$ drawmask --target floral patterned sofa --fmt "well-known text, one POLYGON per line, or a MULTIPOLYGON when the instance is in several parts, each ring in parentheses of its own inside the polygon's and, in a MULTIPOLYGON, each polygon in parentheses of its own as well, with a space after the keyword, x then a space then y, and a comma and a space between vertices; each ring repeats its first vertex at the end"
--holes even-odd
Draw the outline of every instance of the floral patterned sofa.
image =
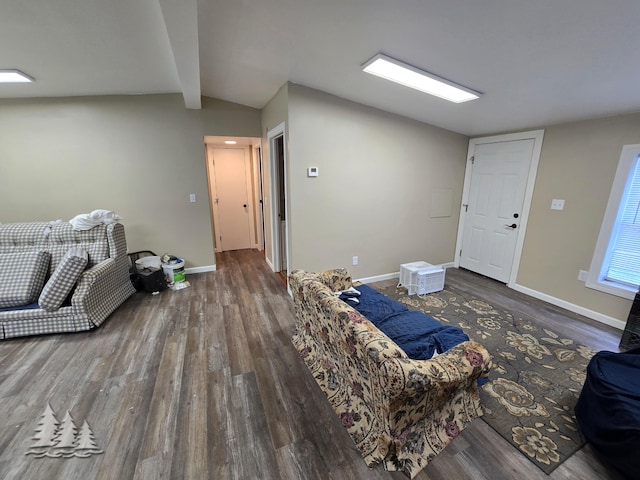
POLYGON ((350 275, 344 268, 319 273, 310 273, 300 270, 291 272, 290 281, 296 315, 296 332, 292 341, 353 440, 369 467, 382 462, 388 471, 403 471, 412 478, 454 439, 473 419, 482 415, 476 379, 488 373, 491 361, 487 350, 478 343, 467 341, 430 360, 412 360, 392 341, 352 307, 332 293, 352 287, 350 275))
POLYGON ((124 227, 118 223, 96 226, 88 230, 75 230, 70 223, 58 221, 0 224, 0 339, 31 335, 89 330, 98 326, 120 305, 135 292, 129 277, 129 264, 124 227))

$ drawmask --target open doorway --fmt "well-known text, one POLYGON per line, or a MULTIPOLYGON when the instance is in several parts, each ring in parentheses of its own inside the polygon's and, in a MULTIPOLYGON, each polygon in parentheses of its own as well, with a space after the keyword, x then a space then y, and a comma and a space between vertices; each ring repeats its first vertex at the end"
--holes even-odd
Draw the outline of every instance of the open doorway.
POLYGON ((287 227, 286 200, 285 190, 284 159, 284 137, 280 136, 275 139, 274 145, 275 147, 274 152, 276 161, 275 165, 277 170, 277 195, 278 215, 280 239, 278 247, 281 261, 279 273, 286 281, 287 271, 287 263, 286 240, 287 227))
POLYGON ((285 133, 284 122, 268 132, 269 151, 271 204, 271 228, 272 248, 273 270, 280 275, 286 284, 289 263, 288 246, 288 215, 286 181, 287 175, 286 162, 285 133))
POLYGON ((253 137, 227 137, 205 136, 206 161, 213 235, 215 252, 242 249, 253 249, 264 250, 264 212, 262 206, 263 198, 261 157, 260 153, 261 139, 253 137))
POLYGON ((254 187, 256 192, 259 212, 256 218, 256 228, 258 240, 258 248, 265 256, 266 244, 264 198, 264 166, 261 141, 253 145, 254 163, 254 178, 255 182, 254 187))

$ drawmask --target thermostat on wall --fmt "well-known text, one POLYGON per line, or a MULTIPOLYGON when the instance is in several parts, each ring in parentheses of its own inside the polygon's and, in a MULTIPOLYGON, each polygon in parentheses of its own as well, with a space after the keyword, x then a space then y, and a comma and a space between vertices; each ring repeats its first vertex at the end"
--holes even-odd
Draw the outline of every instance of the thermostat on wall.
POLYGON ((317 177, 318 175, 318 167, 309 167, 308 170, 308 177, 317 177))

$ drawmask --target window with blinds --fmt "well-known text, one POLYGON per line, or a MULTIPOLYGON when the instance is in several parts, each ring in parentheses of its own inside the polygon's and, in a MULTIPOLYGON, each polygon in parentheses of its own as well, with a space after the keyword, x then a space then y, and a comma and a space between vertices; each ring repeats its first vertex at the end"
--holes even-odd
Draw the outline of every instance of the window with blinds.
POLYGON ((640 285, 640 144, 624 145, 621 152, 615 176, 590 267, 585 283, 586 287, 602 291, 614 295, 633 300, 640 285))
POLYGON ((635 156, 620 204, 619 210, 609 243, 608 256, 609 261, 606 267, 605 279, 637 287, 640 285, 640 156, 635 156))

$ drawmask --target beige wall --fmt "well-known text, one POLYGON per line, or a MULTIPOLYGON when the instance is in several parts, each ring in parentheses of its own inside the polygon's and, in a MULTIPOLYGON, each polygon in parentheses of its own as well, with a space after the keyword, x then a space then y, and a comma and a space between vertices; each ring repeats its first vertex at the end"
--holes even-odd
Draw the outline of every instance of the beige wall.
POLYGON ((583 282, 577 279, 580 270, 589 270, 612 184, 623 145, 640 143, 640 115, 629 115, 572 123, 546 128, 520 269, 517 280, 517 284, 616 319, 626 321, 631 301, 587 288, 583 282), (551 211, 550 205, 553 198, 566 200, 564 211, 551 211))
POLYGON ((58 219, 68 220, 77 214, 100 208, 112 209, 124 218, 129 250, 151 249, 161 254, 166 252, 184 257, 187 267, 215 265, 205 162, 204 135, 260 136, 260 111, 204 97, 202 110, 186 110, 181 95, 145 95, 141 96, 121 96, 7 100, 0 102, 0 222, 43 221, 58 219), (189 203, 189 193, 196 193, 197 203, 189 203))
MULTIPOLYGON (((439 264, 453 261, 468 137, 383 112, 295 84, 285 84, 262 111, 203 97, 203 110, 186 110, 181 95, 160 95, 0 100, 0 223, 63 219, 98 208, 111 208, 123 216, 130 250, 148 249, 184 256, 188 267, 215 265, 205 163, 204 135, 266 137, 266 131, 285 121, 287 141, 291 267, 313 270, 344 266, 357 278, 396 272, 401 263, 420 259, 439 264), (451 216, 431 218, 432 197, 451 194, 451 216), (306 171, 309 166, 319 167, 319 178, 307 178, 306 171), (196 193, 199 202, 190 204, 187 194, 196 193), (358 267, 350 264, 354 254, 361 258, 358 267)), ((548 127, 545 136, 517 284, 586 309, 625 321, 631 301, 586 288, 577 278, 579 270, 589 268, 622 146, 640 142, 640 115, 628 115, 548 127), (552 198, 566 199, 564 211, 550 211, 552 198)), ((267 258, 271 257, 270 198, 265 191, 267 258)), ((269 181, 268 145, 263 141, 266 185, 269 181)))
MULTIPOLYGON (((270 188, 271 176, 270 151, 267 133, 282 123, 285 123, 285 151, 288 151, 288 125, 289 121, 288 112, 288 104, 289 100, 288 91, 288 84, 284 84, 275 95, 263 109, 261 113, 262 128, 263 164, 264 205, 265 217, 265 255, 268 261, 273 265, 271 221, 272 217, 271 213, 272 203, 270 188)), ((288 156, 288 152, 284 155, 288 156)))
POLYGON ((436 264, 453 261, 468 142, 468 137, 351 102, 295 84, 289 84, 289 212, 291 244, 291 267, 315 271, 336 267, 346 267, 357 278, 397 272, 401 263, 423 260, 436 264), (445 191, 451 195, 451 216, 431 218, 432 194, 441 195, 445 191), (319 167, 319 177, 307 178, 307 167, 319 167), (352 256, 359 256, 359 266, 352 266, 352 256))
MULTIPOLYGON (((448 131, 383 112, 295 84, 288 84, 289 217, 291 242, 291 267, 317 271, 338 266, 348 268, 356 278, 396 272, 400 263, 417 260, 441 263, 453 261, 468 138, 448 131), (451 191, 451 217, 431 218, 432 199, 444 190, 451 191), (311 165, 319 168, 319 178, 307 178, 306 171, 311 165), (359 255, 360 264, 352 267, 351 258, 359 255)), ((589 269, 622 146, 640 142, 640 113, 553 126, 546 129, 517 283, 519 287, 576 307, 581 311, 626 321, 631 301, 588 288, 577 279, 579 271, 589 269), (565 199, 564 211, 551 211, 550 206, 552 198, 565 199)))

